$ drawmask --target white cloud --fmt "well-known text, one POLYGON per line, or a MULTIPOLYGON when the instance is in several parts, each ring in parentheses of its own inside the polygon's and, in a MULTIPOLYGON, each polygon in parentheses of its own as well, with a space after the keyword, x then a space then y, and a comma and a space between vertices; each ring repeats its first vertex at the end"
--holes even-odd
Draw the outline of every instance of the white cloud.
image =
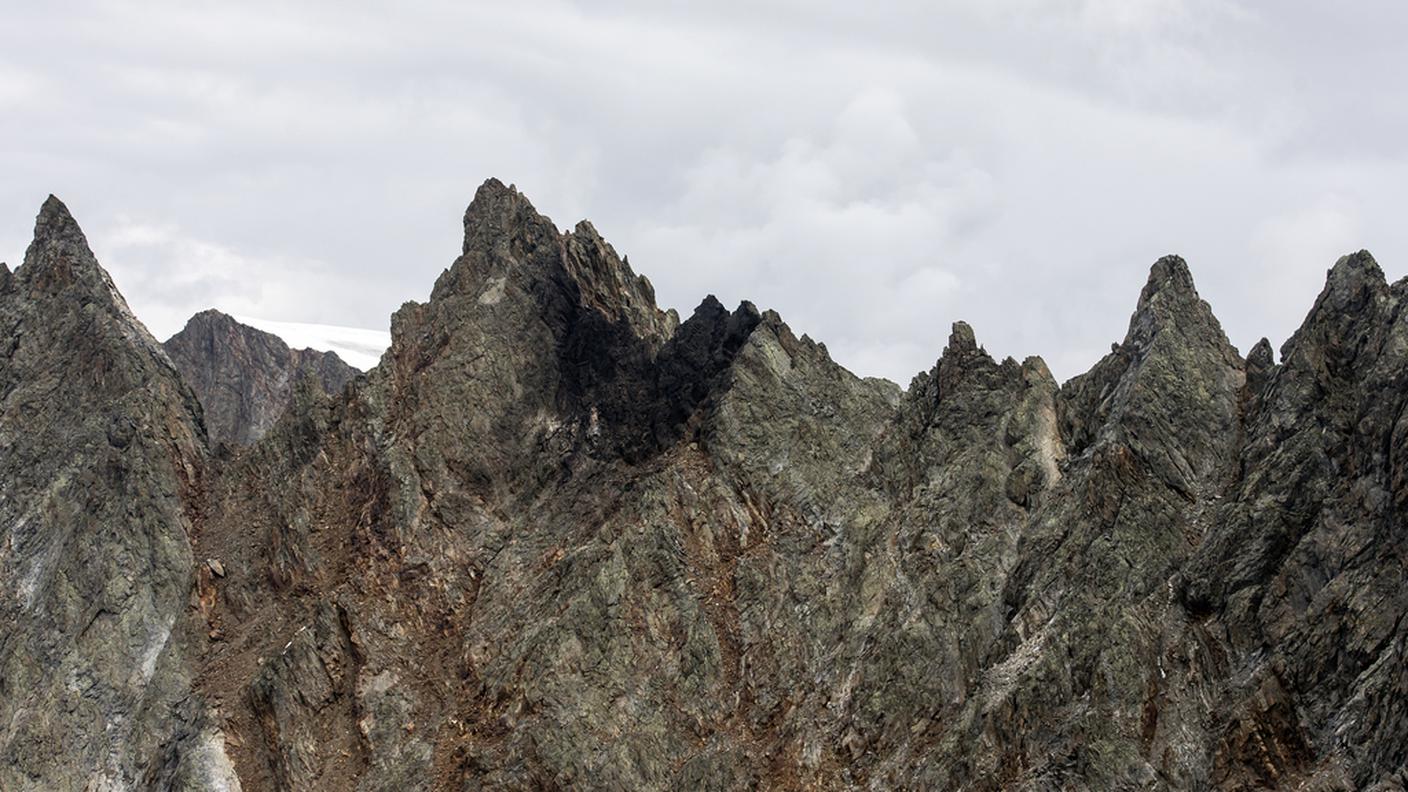
POLYGON ((143 223, 120 217, 116 225, 90 234, 95 249, 133 309, 158 339, 165 339, 179 330, 192 313, 190 306, 214 307, 233 315, 260 313, 285 317, 315 317, 317 304, 309 302, 309 295, 321 294, 320 301, 355 303, 364 285, 341 279, 335 269, 321 261, 273 256, 264 258, 245 255, 221 244, 187 236, 177 227, 143 223))
POLYGON ((40 90, 39 80, 33 75, 17 68, 0 65, 0 111, 4 111, 14 107, 21 107, 27 102, 32 101, 34 97, 40 90))
POLYGON ((1307 296, 1316 294, 1324 284, 1326 272, 1340 256, 1356 251, 1365 245, 1364 231, 1358 210, 1349 199, 1334 194, 1325 194, 1309 204, 1263 220, 1253 232, 1249 244, 1250 260, 1255 263, 1255 278, 1248 286, 1248 301, 1257 312, 1273 317, 1279 326, 1291 328, 1298 326, 1308 307, 1307 296))

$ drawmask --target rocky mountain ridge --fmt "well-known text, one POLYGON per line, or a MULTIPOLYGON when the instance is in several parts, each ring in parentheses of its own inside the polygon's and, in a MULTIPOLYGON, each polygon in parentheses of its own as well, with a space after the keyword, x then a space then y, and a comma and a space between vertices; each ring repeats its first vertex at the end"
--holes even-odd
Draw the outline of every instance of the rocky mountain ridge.
POLYGON ((1405 281, 1389 285, 1367 252, 1342 258, 1277 364, 1265 341, 1241 358, 1176 256, 1155 263, 1122 342, 1088 372, 1058 386, 1040 358, 994 361, 960 321, 935 366, 905 389, 852 375, 771 312, 705 300, 686 321, 656 307, 652 290, 586 222, 563 235, 516 190, 490 179, 466 211, 464 249, 425 301, 400 308, 382 364, 339 391, 304 385, 263 438, 231 455, 214 454, 195 392, 123 304, 60 203, 45 203, 25 265, 0 272, 0 439, 6 495, 0 502, 0 619, 0 789, 201 789, 1403 789, 1408 782, 1408 597, 1403 463, 1408 367, 1405 281), (59 741, 76 749, 60 762, 45 747, 59 741))
POLYGON ((308 376, 324 393, 336 394, 360 372, 343 362, 335 352, 290 349, 278 336, 249 327, 214 309, 193 315, 184 328, 161 346, 200 401, 209 438, 214 443, 247 445, 261 438, 292 403, 294 389, 299 380, 308 376))

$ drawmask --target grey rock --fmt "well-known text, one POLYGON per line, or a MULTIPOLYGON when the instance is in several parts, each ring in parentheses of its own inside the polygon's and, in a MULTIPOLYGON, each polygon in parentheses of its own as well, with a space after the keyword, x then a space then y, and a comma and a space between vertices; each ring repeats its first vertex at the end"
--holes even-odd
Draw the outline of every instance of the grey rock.
POLYGON ((249 327, 214 309, 195 314, 182 329, 162 346, 202 405, 205 423, 211 442, 247 445, 261 438, 293 401, 294 385, 306 376, 328 394, 339 392, 360 373, 342 361, 335 353, 306 349, 294 351, 275 335, 249 327))
POLYGON ((33 244, 0 295, 0 521, 0 788, 10 790, 239 788, 238 780, 222 770, 223 743, 191 683, 196 658, 186 627, 196 500, 206 468, 205 439, 196 420, 196 402, 154 340, 131 314, 63 204, 51 196, 39 212, 33 244))

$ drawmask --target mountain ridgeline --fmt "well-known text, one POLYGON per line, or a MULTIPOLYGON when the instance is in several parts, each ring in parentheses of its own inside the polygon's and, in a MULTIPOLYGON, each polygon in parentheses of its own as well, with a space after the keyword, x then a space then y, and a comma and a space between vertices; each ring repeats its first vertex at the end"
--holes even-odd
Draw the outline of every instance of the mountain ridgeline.
POLYGON ((465 212, 463 249, 424 303, 407 303, 392 316, 392 346, 366 375, 207 311, 162 347, 133 316, 61 202, 45 202, 23 265, 0 274, 0 790, 478 790, 483 789, 1404 790, 1408 772, 1408 281, 1390 285, 1367 252, 1342 257, 1303 323, 1276 356, 1264 340, 1244 358, 1232 347, 1179 257, 1156 261, 1122 340, 1088 372, 1058 385, 1040 358, 993 360, 959 321, 935 365, 907 388, 852 375, 773 312, 706 299, 686 320, 656 307, 653 291, 585 221, 564 235, 513 188, 490 179, 465 212))

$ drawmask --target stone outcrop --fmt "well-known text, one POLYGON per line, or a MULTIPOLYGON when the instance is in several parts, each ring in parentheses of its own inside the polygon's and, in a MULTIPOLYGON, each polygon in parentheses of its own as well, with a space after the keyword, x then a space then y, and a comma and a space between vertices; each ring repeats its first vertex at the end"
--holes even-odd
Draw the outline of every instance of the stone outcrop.
POLYGON ((269 383, 267 358, 241 354, 186 371, 190 389, 121 303, 68 217, 47 204, 26 266, 0 273, 5 467, 0 578, 9 592, 0 649, 0 786, 7 788, 316 789, 1402 789, 1408 777, 1408 588, 1404 588, 1408 350, 1403 283, 1388 285, 1367 252, 1340 261, 1305 323, 1275 357, 1266 341, 1240 357, 1176 256, 1155 262, 1123 340, 1087 373, 1059 385, 1040 358, 994 360, 968 324, 955 322, 938 362, 907 388, 853 376, 773 312, 706 299, 685 321, 656 307, 652 289, 586 222, 563 234, 513 188, 489 180, 465 213, 465 246, 424 303, 407 303, 393 317, 391 347, 379 367, 339 388, 306 377, 290 386, 261 441, 210 455, 194 397, 212 370, 226 383, 269 383), (56 739, 77 746, 76 762, 57 762, 39 747, 56 739))
POLYGON ((203 409, 206 428, 212 442, 245 446, 261 438, 293 401, 294 387, 300 379, 307 377, 326 393, 337 394, 360 372, 343 362, 334 352, 290 349, 278 336, 249 327, 214 309, 195 314, 181 331, 163 343, 163 349, 197 397, 203 409))

